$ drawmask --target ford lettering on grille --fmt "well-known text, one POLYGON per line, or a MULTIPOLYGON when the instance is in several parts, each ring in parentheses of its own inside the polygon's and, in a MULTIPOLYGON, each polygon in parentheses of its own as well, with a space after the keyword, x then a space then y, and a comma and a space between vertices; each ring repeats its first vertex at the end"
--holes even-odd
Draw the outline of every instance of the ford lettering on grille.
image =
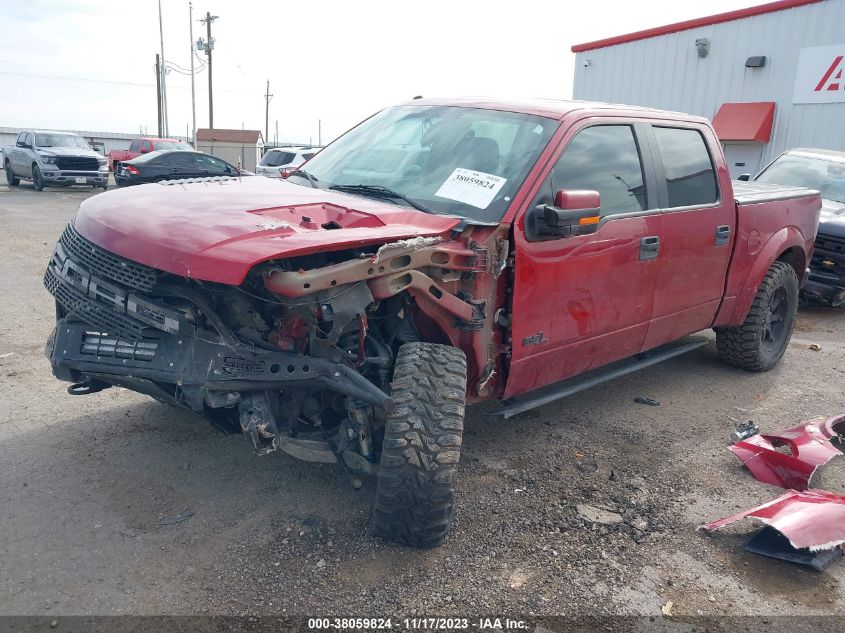
POLYGON ((49 265, 53 274, 97 304, 107 306, 117 312, 124 314, 143 323, 172 334, 189 334, 193 329, 178 311, 170 309, 148 300, 135 293, 128 292, 120 286, 92 275, 84 268, 67 256, 63 247, 58 244, 49 265))

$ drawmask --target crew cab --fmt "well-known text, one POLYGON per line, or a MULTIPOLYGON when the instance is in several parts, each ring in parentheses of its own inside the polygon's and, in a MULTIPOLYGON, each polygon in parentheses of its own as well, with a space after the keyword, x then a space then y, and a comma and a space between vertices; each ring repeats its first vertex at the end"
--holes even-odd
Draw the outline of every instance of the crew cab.
POLYGON ((18 186, 21 180, 30 180, 37 191, 42 191, 45 186, 58 186, 87 185, 106 189, 108 185, 108 171, 106 158, 93 150, 83 138, 76 133, 38 130, 24 130, 19 133, 15 145, 2 147, 3 164, 7 183, 11 186, 18 186))
POLYGON ((187 143, 173 139, 150 137, 141 137, 132 139, 128 150, 111 150, 108 154, 108 163, 112 172, 116 173, 118 163, 131 160, 144 154, 155 151, 194 151, 193 147, 187 143))
POLYGON ((374 526, 377 533, 420 548, 440 544, 450 527, 466 404, 500 400, 493 413, 506 417, 701 345, 683 337, 713 327, 719 356, 730 365, 752 371, 767 371, 782 358, 792 333, 799 292, 812 253, 821 202, 816 190, 746 183, 734 190, 717 137, 707 119, 677 113, 585 102, 549 101, 419 100, 383 110, 345 134, 285 180, 218 178, 191 182, 148 184, 87 199, 66 229, 46 270, 45 284, 56 300, 58 323, 45 349, 56 376, 77 396, 119 385, 201 414, 223 431, 242 433, 260 455, 278 450, 305 460, 341 464, 352 476, 377 475, 374 526))

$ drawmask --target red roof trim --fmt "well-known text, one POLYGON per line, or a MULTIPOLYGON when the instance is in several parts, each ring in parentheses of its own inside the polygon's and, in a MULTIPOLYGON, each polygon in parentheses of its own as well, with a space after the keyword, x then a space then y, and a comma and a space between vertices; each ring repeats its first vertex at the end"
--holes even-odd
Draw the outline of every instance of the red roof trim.
POLYGON ((719 141, 738 141, 767 143, 770 139, 774 118, 775 102, 747 102, 743 103, 723 103, 713 120, 713 126, 719 141))
POLYGON ((575 53, 587 51, 650 38, 704 26, 716 24, 799 7, 817 3, 823 0, 780 0, 764 4, 701 18, 694 19, 632 33, 572 46, 571 51, 575 53))

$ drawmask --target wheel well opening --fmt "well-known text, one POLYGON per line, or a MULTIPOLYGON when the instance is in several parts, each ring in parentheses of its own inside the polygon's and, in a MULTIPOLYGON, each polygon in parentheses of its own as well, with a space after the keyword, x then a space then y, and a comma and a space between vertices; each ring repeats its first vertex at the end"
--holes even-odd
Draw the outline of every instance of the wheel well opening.
POLYGON ((800 283, 803 281, 806 269, 806 260, 803 251, 797 247, 792 247, 779 255, 776 261, 781 261, 792 266, 800 283))

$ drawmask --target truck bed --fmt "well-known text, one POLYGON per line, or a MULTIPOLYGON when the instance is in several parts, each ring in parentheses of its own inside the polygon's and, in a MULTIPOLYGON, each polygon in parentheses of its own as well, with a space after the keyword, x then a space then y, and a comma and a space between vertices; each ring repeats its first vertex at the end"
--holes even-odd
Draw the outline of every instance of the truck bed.
POLYGON ((808 188, 743 181, 733 181, 734 196, 737 205, 746 205, 818 195, 818 191, 808 188))

